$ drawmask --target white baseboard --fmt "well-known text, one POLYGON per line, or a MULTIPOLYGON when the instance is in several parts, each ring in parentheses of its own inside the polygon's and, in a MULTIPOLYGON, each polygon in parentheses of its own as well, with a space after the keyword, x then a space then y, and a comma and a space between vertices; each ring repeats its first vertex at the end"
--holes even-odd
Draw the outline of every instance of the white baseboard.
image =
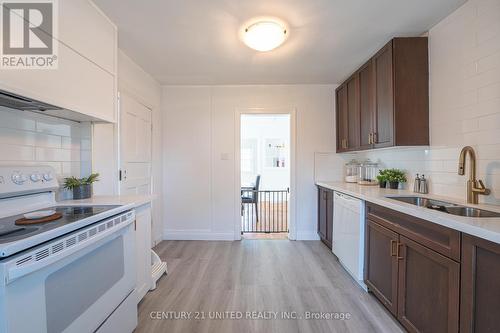
POLYGON ((297 239, 295 240, 320 240, 319 236, 316 231, 298 231, 297 234, 297 239))
POLYGON ((217 232, 193 230, 169 230, 165 229, 163 233, 163 239, 166 240, 215 240, 234 241, 234 232, 217 232))

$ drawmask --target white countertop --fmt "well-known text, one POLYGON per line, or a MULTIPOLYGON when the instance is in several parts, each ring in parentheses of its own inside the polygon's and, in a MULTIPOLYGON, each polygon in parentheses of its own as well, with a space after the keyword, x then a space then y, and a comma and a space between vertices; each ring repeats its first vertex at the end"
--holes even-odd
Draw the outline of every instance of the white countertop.
POLYGON ((462 217, 398 201, 388 198, 391 196, 420 196, 466 206, 473 207, 496 212, 500 212, 500 206, 486 205, 483 204, 477 205, 468 204, 463 201, 451 198, 429 194, 420 194, 405 190, 400 190, 382 189, 377 186, 364 186, 353 183, 335 182, 316 182, 317 185, 336 191, 379 205, 447 227, 500 244, 500 218, 482 218, 462 217))
POLYGON ((90 198, 86 199, 78 200, 66 200, 58 202, 58 204, 67 205, 119 205, 130 206, 130 208, 135 208, 144 205, 153 201, 156 195, 126 195, 122 196, 118 195, 119 196, 94 196, 90 198))

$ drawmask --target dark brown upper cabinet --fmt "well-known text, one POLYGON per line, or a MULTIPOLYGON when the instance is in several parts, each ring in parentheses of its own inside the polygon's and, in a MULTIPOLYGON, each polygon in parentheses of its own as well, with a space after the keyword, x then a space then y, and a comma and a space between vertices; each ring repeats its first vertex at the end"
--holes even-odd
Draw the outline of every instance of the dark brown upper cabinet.
POLYGON ((349 151, 356 150, 359 146, 360 142, 359 127, 359 88, 358 75, 354 75, 348 79, 343 86, 339 87, 337 97, 337 122, 339 125, 339 129, 337 132, 337 151, 349 151))
POLYGON ((412 37, 408 38, 394 38, 343 83, 336 89, 337 152, 353 151, 396 146, 416 146, 429 144, 429 97, 428 41, 426 37, 412 37))
POLYGON ((368 149, 372 148, 372 133, 374 133, 374 110, 375 102, 374 79, 374 69, 373 62, 369 61, 358 71, 359 83, 359 138, 360 142, 359 149, 368 149))

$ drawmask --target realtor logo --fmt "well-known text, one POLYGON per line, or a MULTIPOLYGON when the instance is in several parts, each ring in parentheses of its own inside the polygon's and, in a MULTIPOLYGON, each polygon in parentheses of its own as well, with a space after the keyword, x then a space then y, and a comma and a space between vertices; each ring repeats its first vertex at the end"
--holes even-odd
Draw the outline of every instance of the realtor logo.
POLYGON ((33 0, 29 1, 12 0, 8 1, 0 1, 1 9, 1 55, 0 69, 57 69, 57 32, 56 7, 57 3, 53 0, 33 0))

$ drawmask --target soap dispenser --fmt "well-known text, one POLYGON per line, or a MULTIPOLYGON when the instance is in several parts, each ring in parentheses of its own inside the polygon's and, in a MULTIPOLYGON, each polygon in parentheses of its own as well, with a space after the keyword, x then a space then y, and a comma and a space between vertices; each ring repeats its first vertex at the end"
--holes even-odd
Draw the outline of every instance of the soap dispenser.
POLYGON ((419 174, 416 174, 415 180, 414 181, 414 185, 413 192, 418 193, 420 193, 421 189, 421 180, 419 176, 419 174))
POLYGON ((422 175, 422 176, 419 183, 419 193, 426 194, 428 193, 428 187, 427 178, 426 180, 425 175, 422 175))

